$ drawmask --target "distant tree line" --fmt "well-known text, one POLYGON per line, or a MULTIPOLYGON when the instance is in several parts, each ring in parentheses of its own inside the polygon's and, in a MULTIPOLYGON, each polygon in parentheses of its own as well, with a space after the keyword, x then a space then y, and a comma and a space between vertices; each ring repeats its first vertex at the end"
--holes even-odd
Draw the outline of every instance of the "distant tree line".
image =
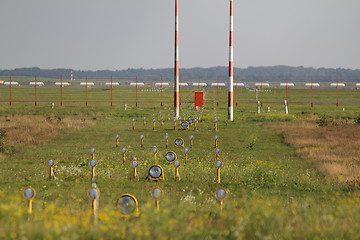
MULTIPOLYGON (((236 68, 234 70, 235 81, 242 82, 284 82, 287 77, 290 82, 308 82, 312 78, 314 82, 335 82, 337 77, 342 82, 360 82, 360 70, 355 70, 340 68, 320 68, 316 69, 312 68, 283 66, 273 66, 269 67, 249 67, 244 69, 236 68)), ((163 76, 164 81, 173 81, 173 68, 155 69, 131 69, 111 71, 111 70, 86 71, 67 69, 41 69, 37 67, 32 68, 18 68, 11 70, 0 70, 0 76, 35 76, 47 78, 58 78, 61 76, 69 80, 71 71, 72 71, 75 79, 84 79, 86 76, 90 79, 107 79, 111 76, 116 79, 120 79, 133 78, 137 76, 148 81, 158 82, 160 77, 163 76)), ((180 69, 180 76, 183 82, 196 82, 200 79, 201 82, 205 82, 228 81, 228 67, 220 67, 200 68, 196 68, 180 69)))

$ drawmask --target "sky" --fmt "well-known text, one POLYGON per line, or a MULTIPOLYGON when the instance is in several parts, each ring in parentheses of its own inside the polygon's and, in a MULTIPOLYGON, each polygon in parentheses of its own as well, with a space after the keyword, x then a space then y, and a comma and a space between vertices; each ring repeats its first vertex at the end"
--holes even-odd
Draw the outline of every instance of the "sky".
MULTIPOLYGON (((11 69, 25 67, 39 67, 44 69, 61 68, 69 68, 77 70, 121 70, 131 68, 172 68, 174 64, 174 0, 60 0, 2 0, 0 4, 0 69, 11 69)), ((293 66, 360 69, 360 33, 359 29, 360 17, 360 0, 234 0, 234 67, 287 65, 293 66)), ((229 50, 229 0, 179 0, 180 56, 180 68, 228 66, 229 50)))

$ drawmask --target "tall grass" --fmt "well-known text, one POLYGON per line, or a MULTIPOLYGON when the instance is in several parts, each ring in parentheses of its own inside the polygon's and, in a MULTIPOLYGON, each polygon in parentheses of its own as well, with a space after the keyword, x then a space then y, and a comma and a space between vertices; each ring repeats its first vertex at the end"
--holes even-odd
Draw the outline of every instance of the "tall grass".
POLYGON ((282 131, 284 135, 286 143, 296 148, 298 153, 304 158, 314 161, 320 170, 326 174, 336 179, 341 182, 347 182, 352 184, 359 185, 358 180, 360 169, 359 154, 360 156, 360 141, 358 140, 360 136, 360 127, 352 121, 346 123, 340 120, 335 120, 328 117, 324 121, 324 116, 322 116, 317 119, 293 123, 283 123, 270 125, 275 129, 282 131))

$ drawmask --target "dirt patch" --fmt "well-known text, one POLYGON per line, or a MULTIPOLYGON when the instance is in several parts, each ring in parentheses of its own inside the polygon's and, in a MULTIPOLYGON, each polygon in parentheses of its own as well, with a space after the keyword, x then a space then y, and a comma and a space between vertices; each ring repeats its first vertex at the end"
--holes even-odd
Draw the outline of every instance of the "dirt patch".
POLYGON ((84 118, 76 116, 70 116, 62 117, 56 116, 22 115, 16 115, 12 116, 0 116, 0 129, 5 132, 4 142, 7 146, 20 145, 18 144, 27 145, 34 145, 41 144, 54 137, 59 133, 61 129, 76 129, 95 124, 94 120, 88 120, 84 118))
POLYGON ((319 170, 329 176, 343 183, 346 183, 360 187, 360 126, 357 124, 343 124, 323 127, 319 127, 318 123, 314 120, 309 121, 293 122, 269 123, 263 124, 276 130, 281 131, 284 137, 284 142, 294 147, 299 154, 304 158, 315 162, 319 170))

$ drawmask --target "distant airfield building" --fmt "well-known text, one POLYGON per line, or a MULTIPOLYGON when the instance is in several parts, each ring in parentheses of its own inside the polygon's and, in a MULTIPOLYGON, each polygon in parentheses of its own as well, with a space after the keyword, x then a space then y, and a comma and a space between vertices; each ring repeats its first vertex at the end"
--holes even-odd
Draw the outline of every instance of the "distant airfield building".
POLYGON ((105 85, 108 86, 118 86, 121 85, 117 82, 106 82, 105 85))
POLYGON ((234 83, 234 87, 245 87, 245 84, 243 83, 234 83))
POLYGON ((80 86, 85 86, 89 87, 90 86, 94 86, 95 85, 94 82, 82 82, 81 81, 80 86))
POLYGON ((305 86, 308 87, 320 87, 320 84, 318 83, 305 83, 305 86))
POLYGON ((62 87, 66 86, 70 86, 70 83, 68 82, 55 82, 55 85, 58 86, 62 86, 62 87))
POLYGON ((192 86, 195 87, 207 87, 207 83, 199 82, 201 83, 192 83, 192 86))
POLYGON ((155 86, 166 87, 170 87, 170 84, 168 82, 164 82, 162 83, 155 83, 155 86))
POLYGON ((214 87, 224 87, 227 85, 224 83, 211 83, 211 86, 214 87))
POLYGON ((293 83, 280 83, 280 86, 283 87, 293 87, 296 85, 293 83))
POLYGON ((331 83, 330 86, 333 87, 345 87, 345 83, 331 83))
POLYGON ((130 86, 137 86, 135 85, 140 86, 144 86, 146 85, 142 82, 136 83, 131 82, 133 83, 130 83, 130 86))
POLYGON ((40 86, 44 86, 44 82, 30 82, 29 85, 34 86, 35 85, 40 86))
POLYGON ((270 87, 269 83, 255 83, 255 86, 258 87, 270 87))
POLYGON ((14 86, 12 85, 16 86, 20 86, 20 84, 18 82, 14 81, 15 82, 11 81, 13 82, 4 82, 4 85, 9 85, 14 86))

